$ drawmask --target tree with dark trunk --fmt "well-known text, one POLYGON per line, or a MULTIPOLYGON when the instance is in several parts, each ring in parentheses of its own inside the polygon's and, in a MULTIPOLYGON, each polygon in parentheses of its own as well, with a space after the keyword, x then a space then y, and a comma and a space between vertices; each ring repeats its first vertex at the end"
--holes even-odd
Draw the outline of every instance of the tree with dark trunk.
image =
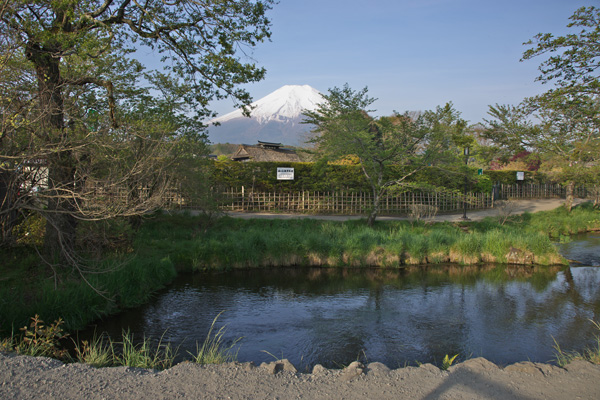
MULTIPOLYGON (((44 170, 44 182, 36 186, 35 196, 22 196, 21 200, 4 209, 2 213, 27 210, 38 211, 46 219, 45 248, 49 262, 67 263, 75 245, 77 220, 89 218, 109 218, 118 215, 132 215, 147 212, 151 207, 134 206, 116 211, 106 206, 101 209, 85 185, 91 165, 98 166, 102 157, 112 153, 106 147, 122 148, 126 137, 136 137, 162 150, 160 166, 176 154, 176 132, 162 130, 162 139, 150 138, 118 118, 127 115, 128 97, 135 89, 135 79, 131 68, 127 77, 118 75, 134 47, 145 46, 161 54, 174 80, 181 80, 179 95, 187 110, 196 112, 196 121, 215 114, 208 109, 210 100, 231 97, 240 105, 249 105, 251 96, 238 85, 263 79, 265 71, 254 64, 242 62, 236 53, 240 48, 253 46, 269 37, 270 22, 265 14, 272 4, 272 0, 178 0, 170 2, 151 0, 139 3, 129 0, 94 0, 85 2, 56 0, 31 1, 7 0, 0 14, 3 55, 2 72, 9 72, 3 77, 2 110, 2 173, 15 173, 21 177, 10 190, 23 192, 23 182, 33 169, 25 165, 38 162, 37 171, 44 170), (103 109, 99 126, 89 129, 90 111, 99 107, 103 109), (20 76, 27 76, 36 87, 29 86, 26 91, 18 92, 20 76)), ((105 174, 104 186, 116 185, 126 178, 105 174)), ((126 172, 131 179, 136 170, 131 170, 126 172)), ((105 171, 113 172, 117 169, 106 166, 105 171)), ((153 168, 150 160, 143 168, 153 168)), ((96 170, 95 178, 103 175, 96 170)), ((142 69, 137 63, 138 76, 142 69)))

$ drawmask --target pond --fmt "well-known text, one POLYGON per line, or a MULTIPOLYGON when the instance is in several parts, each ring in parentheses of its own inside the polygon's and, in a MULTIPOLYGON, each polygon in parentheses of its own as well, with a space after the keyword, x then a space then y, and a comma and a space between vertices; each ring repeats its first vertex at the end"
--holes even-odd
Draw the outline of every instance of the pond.
POLYGON ((237 270, 224 273, 203 273, 181 276, 170 286, 157 294, 153 301, 142 307, 126 311, 80 333, 80 338, 90 337, 95 329, 119 340, 122 329, 128 329, 139 339, 145 336, 179 345, 179 352, 184 358, 203 341, 215 316, 222 312, 216 327, 225 326, 225 338, 228 343, 242 337, 237 346, 238 361, 268 362, 287 357, 298 369, 308 370, 318 363, 330 368, 341 367, 355 360, 366 362, 379 361, 393 368, 427 362, 439 364, 445 355, 459 354, 459 359, 482 356, 500 365, 523 361, 552 362, 555 340, 563 350, 580 350, 593 344, 596 332, 590 320, 600 320, 600 269, 591 265, 599 265, 600 234, 560 245, 566 257, 580 262, 566 268, 495 266, 424 266, 401 269, 278 268, 259 270, 237 270))

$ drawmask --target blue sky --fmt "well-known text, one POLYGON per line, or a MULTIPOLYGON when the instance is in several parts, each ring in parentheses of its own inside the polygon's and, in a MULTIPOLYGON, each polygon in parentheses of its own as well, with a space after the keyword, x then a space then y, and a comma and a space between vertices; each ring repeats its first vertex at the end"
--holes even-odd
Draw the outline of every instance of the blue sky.
MULTIPOLYGON (((464 118, 474 124, 486 117, 489 104, 518 104, 523 98, 541 93, 551 87, 535 81, 542 58, 519 62, 527 47, 522 44, 539 32, 559 34, 567 33, 568 18, 580 6, 600 5, 600 1, 558 0, 370 0, 282 0, 268 12, 273 24, 271 41, 258 44, 243 61, 254 61, 268 70, 265 80, 245 87, 256 100, 287 84, 309 84, 323 93, 334 86, 341 87, 347 82, 354 90, 368 86, 370 96, 378 99, 373 106, 376 115, 389 115, 395 110, 400 112, 432 109, 451 100, 464 118)), ((234 110, 233 101, 225 100, 211 105, 221 115, 234 110)))

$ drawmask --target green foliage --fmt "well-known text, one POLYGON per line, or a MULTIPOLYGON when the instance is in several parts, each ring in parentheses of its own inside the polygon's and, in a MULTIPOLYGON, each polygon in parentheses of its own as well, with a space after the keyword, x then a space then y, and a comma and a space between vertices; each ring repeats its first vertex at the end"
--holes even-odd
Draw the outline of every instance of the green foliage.
MULTIPOLYGON (((559 226, 561 222, 568 223, 568 219, 557 218, 557 214, 565 211, 559 210, 551 213, 520 216, 502 225, 497 219, 491 218, 478 222, 468 223, 468 233, 455 224, 441 223, 430 225, 419 222, 401 221, 388 221, 379 223, 370 228, 362 225, 361 221, 336 222, 305 219, 285 220, 244 220, 225 217, 217 220, 208 228, 199 230, 192 228, 193 224, 203 225, 201 218, 187 218, 188 228, 178 225, 179 218, 159 216, 143 228, 144 237, 155 237, 153 241, 145 241, 148 251, 158 251, 163 254, 181 254, 180 263, 185 264, 196 270, 264 267, 269 266, 310 265, 337 266, 375 266, 386 267, 412 264, 453 262, 467 264, 489 261, 506 262, 506 256, 513 247, 535 256, 535 263, 544 265, 564 263, 543 227, 550 227, 554 231, 563 230, 559 226)), ((600 224, 599 213, 589 208, 575 211, 582 216, 575 218, 573 225, 585 230, 600 224)))
POLYGON ((600 151, 600 126, 596 117, 600 109, 598 98, 600 86, 598 72, 600 52, 597 45, 600 34, 600 9, 593 7, 580 7, 570 18, 569 28, 578 28, 578 32, 560 36, 540 33, 527 43, 534 46, 524 52, 523 60, 545 55, 550 55, 539 67, 541 74, 537 79, 543 82, 554 82, 556 87, 541 95, 526 99, 518 107, 502 105, 490 106, 491 121, 485 121, 487 126, 483 136, 491 140, 501 151, 512 152, 526 150, 533 151, 542 163, 543 170, 553 179, 565 184, 567 191, 567 209, 572 207, 574 184, 594 180, 596 174, 590 167, 598 163, 600 151))
MULTIPOLYGON (((562 350, 559 344, 554 340, 555 345, 554 345, 556 361, 559 366, 564 367, 573 361, 580 360, 587 361, 600 366, 600 335, 595 336, 595 345, 587 348, 582 352, 566 352, 562 350)), ((590 320, 590 321, 600 333, 600 323, 590 320)))
POLYGON ((20 329, 23 333, 22 337, 18 339, 14 349, 19 354, 34 356, 43 356, 61 359, 65 358, 67 351, 60 345, 60 340, 67 336, 62 327, 63 321, 60 317, 52 325, 45 325, 37 314, 31 319, 29 327, 26 326, 20 329))
POLYGON ((12 270, 23 265, 18 264, 12 265, 10 279, 0 283, 0 330, 5 334, 9 333, 12 326, 22 326, 32 315, 39 314, 43 320, 64 320, 65 329, 77 329, 102 316, 116 312, 120 309, 137 306, 147 301, 154 292, 172 280, 176 274, 173 264, 165 255, 131 255, 125 258, 108 257, 95 268, 95 273, 86 276, 87 282, 74 279, 67 275, 60 279, 56 288, 53 281, 47 279, 43 267, 31 263, 27 268, 18 271, 12 270))
MULTIPOLYGON (((178 347, 174 348, 171 344, 163 344, 162 336, 153 346, 151 338, 144 338, 136 343, 133 336, 129 331, 123 330, 121 342, 117 342, 105 335, 96 336, 90 341, 74 342, 75 359, 79 362, 88 364, 97 367, 126 366, 161 370, 169 368, 173 365, 178 353, 178 347)), ((222 311, 214 319, 202 346, 198 346, 196 354, 189 353, 192 357, 192 361, 199 364, 219 364, 237 360, 237 353, 232 350, 242 338, 234 341, 231 345, 225 346, 223 339, 225 332, 225 327, 221 327, 215 332, 215 325, 222 311)))
POLYGON ((21 245, 42 246, 45 232, 45 221, 39 213, 28 213, 20 222, 20 223, 13 228, 12 234, 15 238, 16 243, 21 245))
POLYGON ((161 370, 170 368, 173 364, 177 352, 169 344, 162 346, 162 337, 154 347, 150 339, 145 338, 139 343, 135 344, 133 335, 128 331, 123 331, 122 336, 122 342, 117 344, 122 348, 120 352, 113 355, 115 365, 120 365, 139 368, 145 368, 161 370))
MULTIPOLYGON (((497 183, 509 185, 513 185, 517 183, 516 176, 517 171, 507 170, 497 170, 499 171, 485 170, 483 176, 488 177, 492 183, 497 183)), ((549 181, 548 176, 540 172, 534 171, 527 171, 525 174, 525 180, 523 181, 525 184, 530 183, 548 183, 549 181)))
POLYGON ((91 341, 83 341, 80 343, 75 342, 74 351, 75 349, 75 357, 78 362, 87 364, 99 368, 113 366, 114 360, 114 347, 111 341, 107 344, 102 335, 98 336, 94 335, 91 341))
POLYGON ((570 18, 571 22, 566 27, 578 30, 563 36, 555 36, 550 33, 540 33, 525 44, 534 46, 523 53, 523 59, 527 60, 549 54, 548 58, 540 64, 539 70, 542 74, 536 79, 545 82, 555 81, 559 87, 579 91, 596 93, 600 87, 597 71, 600 66, 600 51, 597 44, 600 40, 600 9, 593 6, 588 7, 584 6, 576 10, 570 18))
POLYGON ((442 364, 440 368, 442 370, 446 370, 452 365, 456 358, 457 358, 458 354, 454 355, 455 356, 449 357, 447 353, 443 358, 442 363, 442 364))
POLYGON ((141 216, 162 206, 165 192, 175 180, 185 189, 184 196, 196 198, 209 189, 198 187, 202 176, 200 156, 206 153, 203 120, 215 115, 208 105, 214 100, 229 97, 242 106, 251 104, 250 94, 239 86, 263 79, 265 70, 253 62, 244 62, 239 53, 269 38, 271 21, 265 16, 273 0, 176 1, 116 2, 85 1, 4 1, 0 18, 2 61, 0 68, 2 123, 0 158, 0 176, 10 178, 7 201, 0 220, 4 241, 15 219, 5 217, 35 210, 43 217, 45 224, 44 252, 57 280, 63 271, 74 271, 74 277, 90 272, 76 251, 78 221, 108 219, 118 216, 141 216), (139 61, 132 60, 131 53, 141 48, 151 49, 162 56, 164 70, 147 72, 139 61))
POLYGON ((202 346, 197 345, 197 349, 195 354, 189 353, 192 357, 192 361, 198 364, 220 364, 237 360, 237 352, 233 352, 233 349, 242 338, 239 338, 226 348, 223 341, 223 337, 226 331, 224 326, 223 326, 213 333, 217 321, 223 312, 220 312, 214 319, 210 327, 202 346))
MULTIPOLYGON (((231 188, 239 188, 243 186, 248 190, 263 192, 320 191, 372 191, 359 165, 343 165, 328 162, 326 158, 314 163, 262 162, 245 163, 233 162, 220 162, 214 163, 210 170, 211 182, 212 187, 231 188), (276 176, 277 167, 291 167, 295 169, 295 181, 277 181, 276 176)), ((412 190, 462 190, 464 186, 464 171, 450 166, 443 167, 426 166, 404 179, 404 185, 412 190)), ((485 190, 489 188, 488 173, 492 176, 506 176, 506 181, 514 183, 516 174, 503 171, 486 171, 484 176, 477 176, 476 168, 470 168, 469 173, 473 188, 485 190)), ((391 165, 384 171, 383 180, 387 182, 392 182, 407 175, 411 169, 404 166, 391 165)))
POLYGON ((353 91, 347 84, 342 88, 333 87, 324 97, 325 101, 313 111, 306 111, 305 123, 314 124, 314 140, 317 153, 322 157, 338 160, 343 158, 356 157, 370 190, 374 194, 367 224, 372 225, 378 213, 379 200, 389 187, 403 184, 406 179, 427 165, 438 165, 451 156, 454 149, 450 144, 466 143, 469 139, 464 133, 466 123, 453 108, 451 102, 442 108, 416 115, 407 112, 389 117, 371 118, 368 113, 372 111, 368 109, 376 99, 368 97, 366 87, 358 91, 353 91), (390 166, 400 167, 402 173, 388 181, 386 174, 390 166))

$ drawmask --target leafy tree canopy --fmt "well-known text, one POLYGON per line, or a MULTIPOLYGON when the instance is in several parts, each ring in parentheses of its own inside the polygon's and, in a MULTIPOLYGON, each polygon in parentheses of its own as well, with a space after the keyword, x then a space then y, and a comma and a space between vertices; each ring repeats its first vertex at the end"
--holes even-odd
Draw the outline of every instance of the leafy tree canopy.
POLYGON ((524 44, 534 46, 523 53, 523 60, 528 60, 539 56, 550 55, 547 59, 540 64, 539 68, 541 75, 536 79, 543 82, 555 82, 558 88, 565 90, 582 92, 590 94, 597 94, 600 87, 598 72, 600 65, 600 9, 596 7, 580 7, 570 18, 571 22, 566 26, 575 29, 580 29, 578 32, 556 37, 551 33, 539 33, 531 40, 524 44))
POLYGON ((330 89, 328 94, 324 95, 325 101, 319 105, 315 111, 306 111, 305 123, 314 124, 314 138, 310 141, 315 144, 319 155, 336 160, 350 156, 356 157, 373 194, 373 204, 367 223, 372 224, 377 216, 380 197, 391 187, 401 185, 407 178, 428 165, 438 165, 456 155, 456 145, 468 143, 464 132, 467 125, 450 103, 433 111, 400 114, 396 112, 393 116, 376 118, 371 117, 369 108, 376 99, 369 97, 367 88, 355 91, 346 84, 344 87, 330 89), (390 180, 386 180, 386 171, 391 165, 404 167, 402 176, 397 176, 390 180))

